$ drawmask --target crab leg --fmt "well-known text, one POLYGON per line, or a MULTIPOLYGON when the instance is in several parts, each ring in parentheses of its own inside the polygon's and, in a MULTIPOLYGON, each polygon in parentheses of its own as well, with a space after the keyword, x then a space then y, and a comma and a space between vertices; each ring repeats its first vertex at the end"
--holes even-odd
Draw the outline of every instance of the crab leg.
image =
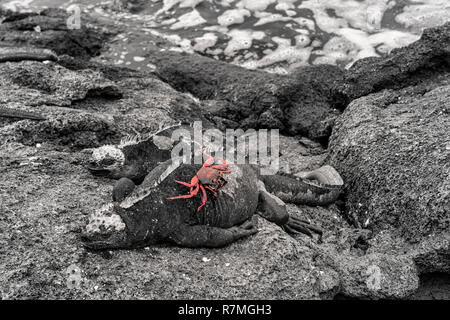
POLYGON ((231 173, 230 169, 229 171, 229 166, 225 159, 222 159, 222 163, 220 164, 215 165, 211 165, 210 168, 216 169, 222 171, 224 173, 231 173))
POLYGON ((228 168, 229 166, 229 165, 226 161, 225 159, 221 159, 221 163, 217 165, 213 166, 210 167, 214 168, 214 167, 218 169, 223 168, 228 168))
POLYGON ((213 192, 214 197, 217 197, 217 192, 215 190, 208 186, 204 186, 204 188, 209 190, 213 192))
POLYGON ((174 181, 185 186, 189 187, 193 187, 194 186, 190 183, 180 181, 176 180, 174 181))
POLYGON ((222 172, 223 173, 231 173, 231 171, 229 170, 224 170, 229 168, 226 167, 222 167, 222 165, 213 165, 215 166, 210 166, 210 168, 216 169, 222 172))
POLYGON ((191 179, 190 183, 185 182, 181 181, 175 180, 175 182, 179 183, 188 187, 193 187, 198 184, 198 177, 196 175, 191 179))
POLYGON ((190 198, 194 196, 194 194, 191 194, 187 195, 182 195, 174 197, 173 197, 166 198, 171 200, 176 199, 181 199, 190 198))
POLYGON ((202 207, 206 204, 207 198, 206 192, 204 187, 200 185, 200 188, 202 192, 201 198, 202 204, 198 207, 197 212, 199 212, 202 207))
POLYGON ((213 157, 210 155, 206 153, 201 150, 197 150, 197 152, 200 152, 207 157, 207 160, 204 162, 202 167, 207 167, 211 166, 214 162, 215 161, 213 157))
POLYGON ((220 160, 222 161, 222 165, 223 165, 227 167, 229 166, 225 159, 220 160))
POLYGON ((194 185, 192 188, 191 186, 190 192, 191 194, 196 195, 197 195, 197 194, 199 190, 200 185, 198 184, 194 185))
POLYGON ((197 194, 199 190, 199 186, 198 184, 194 186, 191 186, 190 193, 189 195, 183 195, 174 197, 170 197, 166 199, 175 199, 190 198, 196 195, 198 195, 197 194))

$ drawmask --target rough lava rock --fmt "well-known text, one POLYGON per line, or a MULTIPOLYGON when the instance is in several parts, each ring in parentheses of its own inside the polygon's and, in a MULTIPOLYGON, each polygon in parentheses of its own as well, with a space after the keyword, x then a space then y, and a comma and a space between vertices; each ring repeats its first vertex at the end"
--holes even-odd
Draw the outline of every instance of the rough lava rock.
POLYGON ((347 187, 346 210, 348 216, 355 218, 357 224, 374 231, 371 251, 409 252, 423 272, 448 271, 450 264, 450 247, 448 242, 450 222, 450 137, 449 133, 450 113, 448 102, 450 98, 450 83, 424 93, 421 89, 417 92, 417 87, 411 87, 396 91, 387 90, 361 98, 352 102, 342 115, 336 122, 330 142, 330 161, 342 175, 347 187))
MULTIPOLYGON (((53 72, 58 71, 61 80, 68 76, 64 83, 67 90, 41 90, 31 81, 4 82, 1 88, 6 98, 13 97, 17 107, 33 101, 43 101, 32 105, 33 109, 45 114, 49 120, 38 122, 27 120, 1 122, 0 167, 3 178, 0 184, 0 244, 0 283, 2 298, 287 298, 332 298, 343 290, 367 297, 399 297, 415 290, 414 273, 408 273, 410 281, 377 291, 367 286, 369 261, 361 260, 359 273, 354 277, 338 259, 351 263, 362 253, 355 246, 361 236, 340 216, 338 206, 321 207, 289 206, 291 213, 327 229, 324 240, 330 250, 325 253, 305 236, 291 237, 274 224, 260 220, 258 234, 221 249, 189 249, 170 246, 153 246, 148 249, 94 253, 86 250, 82 245, 80 237, 91 213, 110 201, 113 181, 92 176, 86 167, 90 154, 89 148, 113 142, 138 129, 142 133, 157 128, 161 122, 173 123, 183 119, 193 121, 199 114, 199 104, 189 96, 178 92, 151 74, 111 69, 105 66, 89 69, 70 70, 65 67, 37 62, 17 62, 3 64, 13 75, 24 70, 40 72, 45 80, 42 84, 50 88, 57 87, 53 72), (94 85, 99 79, 118 88, 123 94, 122 98, 107 99, 100 97, 85 96, 80 100, 73 100, 73 88, 78 78, 98 72, 98 76, 86 78, 85 86, 94 85), (60 106, 47 104, 48 97, 64 97, 71 104, 60 106), (113 75, 114 80, 103 79, 105 74, 113 75), (68 271, 78 269, 76 277, 68 271), (30 93, 35 94, 35 99, 30 99, 30 93), (317 256, 330 258, 322 261, 317 256)), ((294 173, 298 170, 317 167, 324 159, 323 148, 308 139, 282 138, 282 143, 286 146, 282 159, 282 169, 294 173), (299 154, 310 164, 297 165, 299 154)), ((397 268, 387 269, 386 286, 396 279, 397 268)))
POLYGON ((100 54, 101 50, 108 39, 118 32, 118 28, 111 24, 106 28, 99 25, 90 15, 84 14, 81 17, 80 29, 69 29, 67 26, 67 21, 70 14, 62 9, 49 8, 38 13, 34 12, 18 14, 10 11, 0 11, 0 46, 10 47, 19 46, 28 46, 51 49, 58 54, 67 54, 75 57, 88 58, 100 54))
MULTIPOLYGON (((8 124, 0 129, 2 133, 1 141, 18 141, 28 145, 47 141, 62 145, 78 148, 95 147, 101 144, 116 142, 128 135, 142 134, 155 130, 162 124, 169 124, 181 120, 201 119, 200 107, 196 101, 184 94, 177 92, 151 74, 142 74, 91 62, 96 68, 81 68, 77 70, 70 70, 54 62, 45 63, 33 61, 0 63, 0 103, 8 108, 36 112, 48 119, 40 122, 2 120, 0 117, 0 123, 8 124), (108 80, 107 76, 114 80, 108 80)), ((66 56, 64 61, 70 61, 66 56)))
POLYGON ((208 110, 211 117, 220 123, 220 119, 227 119, 226 125, 245 128, 277 128, 291 135, 301 134, 320 141, 325 141, 330 134, 332 124, 339 112, 334 108, 340 104, 335 100, 331 90, 333 81, 343 76, 341 70, 335 66, 318 66, 306 67, 304 71, 299 70, 291 76, 273 74, 256 70, 250 70, 198 55, 163 51, 152 51, 148 55, 151 62, 157 66, 157 72, 160 77, 176 89, 185 92, 189 92, 201 100, 211 100, 215 102, 208 110))
POLYGON ((405 47, 394 49, 387 57, 372 57, 366 58, 356 61, 350 69, 346 71, 343 78, 334 83, 332 90, 337 95, 341 97, 346 104, 357 98, 386 89, 399 89, 414 85, 423 85, 422 83, 434 82, 441 76, 450 73, 450 22, 438 27, 425 29, 419 40, 405 47))
POLYGON ((450 223, 450 136, 448 132, 450 120, 450 109, 448 103, 450 99, 450 86, 442 86, 424 94, 405 89, 400 91, 385 91, 355 100, 337 121, 331 138, 330 153, 331 162, 340 169, 348 187, 348 198, 346 203, 349 211, 357 216, 360 223, 376 231, 392 228, 412 243, 431 233, 448 230, 450 223))
POLYGON ((31 106, 42 105, 69 106, 74 101, 97 97, 108 99, 119 99, 123 96, 119 88, 112 82, 104 78, 100 72, 89 70, 83 70, 76 72, 70 71, 54 62, 45 63, 30 61, 23 61, 16 63, 9 62, 0 64, 0 99, 3 104, 18 102, 31 106), (24 91, 24 87, 28 89, 24 91))
POLYGON ((447 39, 443 32, 449 25, 427 31, 418 44, 394 52, 399 66, 388 68, 389 58, 365 60, 346 72, 344 81, 340 70, 329 66, 306 67, 285 76, 247 70, 201 57, 162 52, 154 57, 161 60, 160 80, 157 75, 86 61, 103 47, 104 33, 94 34, 103 27, 88 24, 92 30, 64 31, 59 13, 50 10, 39 14, 11 15, 4 20, 0 32, 0 43, 5 46, 30 45, 52 49, 60 55, 58 63, 22 62, 0 64, 12 77, 0 77, 0 100, 9 106, 43 113, 48 120, 40 121, 0 119, 0 294, 3 299, 21 298, 158 299, 181 298, 330 299, 338 295, 356 298, 406 298, 418 290, 420 277, 426 273, 450 273, 448 220, 448 132, 444 130, 448 118, 447 105, 450 84, 446 75, 447 39), (356 100, 338 121, 332 140, 332 156, 327 160, 323 148, 305 138, 282 137, 282 171, 294 173, 330 162, 338 168, 348 186, 348 207, 362 226, 351 226, 352 219, 342 215, 339 204, 323 207, 287 205, 289 212, 325 229, 323 244, 318 245, 305 236, 291 237, 274 224, 259 218, 258 234, 221 249, 191 249, 160 245, 138 250, 92 252, 83 248, 80 237, 90 214, 110 201, 114 181, 92 176, 86 167, 92 147, 113 143, 130 134, 152 132, 160 125, 202 119, 202 110, 210 110, 210 120, 238 126, 238 121, 249 127, 284 127, 285 133, 306 135, 317 140, 326 139, 340 109, 354 98, 389 87, 394 82, 396 91, 386 91, 356 100), (108 97, 88 94, 96 86, 114 88, 121 96, 108 97), (359 202, 376 210, 363 230, 369 214, 359 207, 359 202), (85 35, 81 32, 88 32, 87 42, 73 41, 85 35), (191 92, 203 102, 174 89, 191 92), (380 73, 374 78, 370 67, 380 73), (365 126, 376 131, 367 134, 365 126))
POLYGON ((279 75, 257 70, 250 70, 198 55, 169 51, 151 50, 147 57, 157 66, 157 72, 160 77, 178 90, 191 93, 200 100, 209 100, 209 106, 206 110, 218 125, 248 128, 277 128, 290 135, 300 134, 325 143, 330 135, 335 119, 346 106, 354 99, 386 89, 400 89, 412 85, 431 85, 450 72, 450 22, 442 26, 425 30, 420 40, 406 47, 394 50, 386 57, 372 57, 359 60, 348 70, 342 70, 335 66, 325 65, 302 67, 296 69, 289 75, 279 75))

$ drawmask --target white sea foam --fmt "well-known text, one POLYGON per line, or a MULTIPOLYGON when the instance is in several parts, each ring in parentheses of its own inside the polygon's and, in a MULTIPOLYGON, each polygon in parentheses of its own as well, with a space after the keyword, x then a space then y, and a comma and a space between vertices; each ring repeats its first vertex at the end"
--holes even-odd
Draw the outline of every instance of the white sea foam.
POLYGON ((178 18, 178 22, 175 23, 171 25, 170 29, 175 30, 185 28, 183 29, 200 25, 206 22, 206 20, 202 17, 198 11, 194 9, 194 10, 183 15, 178 18))
POLYGON ((295 4, 296 0, 279 0, 276 2, 278 2, 276 6, 275 7, 276 10, 284 11, 289 15, 288 11, 290 11, 290 10, 295 12, 295 7, 294 2, 295 4))
POLYGON ((15 0, 13 1, 9 1, 3 4, 2 7, 7 10, 16 11, 28 11, 30 7, 30 4, 34 1, 32 0, 15 0))
POLYGON ((311 47, 307 48, 301 45, 299 46, 296 45, 292 46, 290 39, 278 37, 274 37, 273 41, 277 43, 277 48, 258 61, 254 61, 248 62, 243 65, 249 68, 261 68, 272 65, 276 63, 285 61, 290 65, 294 64, 297 66, 307 65, 310 54, 312 49, 311 47))
POLYGON ((262 11, 266 9, 270 4, 277 2, 277 0, 243 0, 239 2, 238 2, 236 6, 239 7, 243 7, 252 11, 262 11))
POLYGON ((401 14, 397 15, 395 19, 398 23, 405 25, 407 27, 422 29, 426 27, 437 26, 442 24, 450 20, 450 1, 446 0, 411 0, 411 5, 406 6, 401 14))
POLYGON ((253 39, 260 40, 265 36, 264 32, 258 31, 233 29, 228 34, 231 38, 227 46, 223 52, 227 55, 232 55, 239 50, 248 49, 252 46, 253 39))
POLYGON ((240 24, 244 22, 245 21, 245 17, 250 16, 250 11, 249 11, 245 9, 231 9, 233 10, 229 10, 225 11, 222 15, 217 18, 218 24, 221 26, 227 27, 234 24, 240 24))
POLYGON ((156 12, 156 15, 166 12, 167 12, 173 8, 177 5, 182 8, 186 7, 190 7, 194 8, 204 0, 163 0, 163 6, 160 10, 156 12))
POLYGON ((324 31, 331 33, 335 33, 338 29, 350 27, 367 31, 373 27, 373 24, 378 24, 383 16, 385 11, 395 3, 389 0, 368 0, 364 1, 350 0, 307 0, 302 2, 298 9, 308 9, 312 11, 318 27, 324 31), (335 16, 329 14, 330 9, 334 12, 335 16), (368 14, 372 17, 372 21, 368 21, 368 14), (373 21, 374 17, 377 17, 375 22, 373 21))
POLYGON ((216 34, 212 33, 206 33, 201 37, 195 38, 195 44, 192 48, 196 51, 203 52, 207 49, 214 46, 217 42, 218 38, 216 34))
POLYGON ((289 21, 293 19, 290 17, 284 17, 283 15, 279 14, 275 14, 267 12, 257 12, 256 14, 255 12, 255 17, 259 18, 258 22, 255 23, 254 26, 258 26, 278 21, 289 21))
MULTIPOLYGON (((404 46, 418 39, 424 28, 439 25, 450 20, 450 0, 214 0, 155 0, 144 3, 145 10, 137 14, 115 11, 118 17, 135 21, 144 21, 147 28, 144 32, 160 35, 175 44, 170 50, 204 53, 215 58, 252 68, 259 68, 274 72, 284 73, 297 65, 328 63, 350 66, 356 60, 364 57, 382 55, 397 47, 404 46)), ((2 7, 21 11, 50 2, 66 7, 72 0, 16 0, 5 2, 2 7)), ((142 51, 132 51, 128 56, 116 56, 116 63, 128 64, 132 60, 133 65, 141 63, 144 68, 148 62, 133 60, 133 56, 144 56, 142 51)), ((88 7, 99 14, 113 14, 102 8, 111 0, 93 0, 88 7)), ((121 40, 126 43, 126 38, 121 40)), ((83 3, 87 0, 79 0, 83 3)))

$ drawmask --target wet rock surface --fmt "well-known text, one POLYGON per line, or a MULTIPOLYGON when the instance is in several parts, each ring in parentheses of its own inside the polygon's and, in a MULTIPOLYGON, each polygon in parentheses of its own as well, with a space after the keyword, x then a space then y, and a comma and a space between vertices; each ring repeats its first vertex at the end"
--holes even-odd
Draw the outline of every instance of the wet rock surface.
POLYGON ((424 87, 439 83, 439 77, 443 75, 448 75, 450 71, 450 22, 435 28, 425 29, 419 40, 403 48, 395 49, 385 58, 373 57, 362 59, 356 62, 345 74, 343 79, 339 82, 335 84, 335 89, 343 95, 341 96, 349 102, 357 98, 386 89, 399 89, 414 85, 418 85, 424 87))
POLYGON ((43 13, 7 18, 0 29, 2 45, 16 46, 20 43, 52 49, 58 54, 58 62, 23 61, 0 63, 0 102, 10 108, 38 112, 47 118, 41 121, 0 118, 0 278, 1 297, 9 299, 27 298, 158 299, 182 298, 329 299, 339 296, 354 298, 392 298, 421 297, 437 286, 424 283, 427 274, 440 274, 439 283, 447 284, 440 275, 450 273, 448 223, 449 153, 447 104, 450 94, 450 84, 446 73, 447 41, 443 33, 449 26, 431 30, 418 45, 420 54, 410 48, 393 54, 399 66, 384 73, 389 60, 365 60, 348 71, 325 66, 298 69, 287 77, 247 70, 198 57, 166 52, 154 53, 154 59, 160 59, 158 74, 117 67, 86 59, 103 48, 103 37, 74 50, 69 42, 61 42, 59 37, 70 37, 56 14, 43 13), (334 165, 343 177, 347 187, 346 196, 339 202, 322 208, 288 204, 288 212, 325 229, 322 245, 301 234, 293 237, 271 222, 258 218, 258 233, 220 249, 190 249, 167 245, 155 245, 143 249, 93 252, 84 248, 80 238, 91 213, 110 202, 114 180, 94 176, 86 169, 93 147, 117 143, 127 135, 151 133, 162 125, 194 120, 257 128, 276 127, 293 136, 281 136, 281 171, 297 174, 328 163, 334 165), (321 141, 327 140, 334 124, 330 153, 319 144, 297 134, 321 141), (40 35, 29 30, 37 21, 41 27, 40 35), (433 46, 439 41, 443 49, 439 55, 433 46), (338 117, 345 105, 361 95, 338 117), (433 62, 417 65, 426 56, 433 62), (372 67, 377 77, 365 76, 372 67), (183 57, 176 64, 171 63, 172 57, 183 57))
POLYGON ((198 55, 175 52, 159 51, 152 51, 147 54, 149 59, 156 67, 159 77, 178 90, 189 92, 201 100, 214 100, 206 110, 219 124, 247 128, 277 128, 290 135, 300 134, 321 142, 327 142, 336 118, 345 107, 354 99, 386 89, 399 89, 418 84, 424 91, 432 87, 450 72, 449 30, 450 24, 448 23, 440 27, 426 29, 420 40, 406 47, 393 50, 387 57, 372 57, 359 60, 347 71, 331 65, 320 65, 295 68, 289 75, 280 75, 234 66, 198 55))

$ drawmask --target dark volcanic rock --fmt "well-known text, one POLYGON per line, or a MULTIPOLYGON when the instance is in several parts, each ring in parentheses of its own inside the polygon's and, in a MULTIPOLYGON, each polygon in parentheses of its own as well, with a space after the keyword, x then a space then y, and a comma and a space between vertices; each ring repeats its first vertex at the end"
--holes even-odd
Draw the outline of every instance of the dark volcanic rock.
MULTIPOLYGON (((201 57, 165 52, 153 54, 162 78, 176 87, 209 102, 205 103, 177 91, 152 74, 104 65, 84 59, 98 53, 108 32, 96 34, 94 24, 79 31, 65 31, 60 15, 66 13, 49 10, 39 14, 8 15, 0 32, 0 44, 6 46, 31 45, 50 48, 60 54, 58 64, 26 61, 0 64, 0 101, 7 107, 39 112, 48 119, 43 121, 0 119, 0 289, 1 298, 87 298, 91 299, 126 298, 168 299, 173 298, 332 298, 338 294, 356 298, 406 298, 418 290, 420 274, 441 272, 450 273, 450 243, 448 209, 449 172, 448 107, 450 81, 447 76, 448 26, 427 31, 421 41, 386 58, 373 58, 359 62, 343 77, 341 70, 331 66, 317 66, 301 68, 286 76, 248 70, 201 57), (290 134, 306 134, 318 140, 325 140, 339 110, 355 97, 387 88, 402 88, 418 83, 415 87, 397 91, 386 91, 354 101, 338 122, 332 141, 331 161, 343 176, 348 186, 348 210, 366 229, 352 227, 341 214, 338 205, 323 207, 288 205, 289 212, 325 229, 323 243, 319 245, 301 235, 290 237, 273 223, 258 218, 258 234, 221 249, 191 249, 168 246, 153 246, 145 249, 95 253, 83 249, 80 236, 90 214, 110 201, 113 181, 92 176, 86 168, 90 147, 119 142, 120 138, 136 132, 145 134, 156 130, 160 125, 202 119, 202 109, 208 110, 211 119, 228 127, 277 127, 290 134), (71 284, 68 270, 78 270, 77 285, 71 284), (33 31, 38 21, 41 32, 33 31)), ((299 174, 300 170, 312 169, 324 164, 326 154, 319 145, 303 138, 281 136, 281 171, 299 174)))
MULTIPOLYGON (((101 63, 95 62, 91 60, 86 60, 73 57, 65 54, 58 57, 58 64, 70 70, 77 71, 87 69, 101 72, 106 79, 114 81, 119 81, 125 78, 141 78, 145 77, 141 72, 121 66, 117 66, 101 63)), ((157 78, 156 76, 152 76, 152 74, 145 75, 149 77, 157 78)))
POLYGON ((226 119, 243 128, 277 128, 288 134, 301 134, 317 140, 326 140, 330 133, 333 120, 340 113, 332 107, 337 104, 331 90, 331 85, 334 80, 342 76, 341 70, 334 66, 316 66, 299 69, 291 76, 272 74, 262 71, 250 70, 197 55, 163 51, 150 53, 150 59, 157 67, 157 71, 161 78, 178 90, 189 92, 201 100, 216 100, 217 105, 209 110, 213 117, 226 119))
POLYGON ((37 48, 23 47, 0 47, 0 63, 4 62, 21 61, 25 60, 40 61, 57 61, 58 59, 57 55, 52 51, 48 49, 37 48))
POLYGON ((420 240, 423 236, 448 229, 450 225, 450 137, 448 130, 450 122, 450 86, 443 86, 424 94, 415 92, 413 88, 400 91, 386 91, 355 100, 337 121, 330 141, 331 161, 342 174, 348 186, 348 194, 347 205, 350 212, 357 215, 359 222, 377 231, 388 228, 396 228, 401 235, 412 241, 420 240))
POLYGON ((450 78, 446 86, 442 86, 425 93, 415 87, 394 91, 388 90, 353 101, 337 121, 330 142, 330 161, 342 175, 347 185, 346 209, 349 216, 355 218, 358 224, 374 231, 375 238, 372 250, 390 250, 401 252, 413 244, 418 247, 410 252, 420 270, 431 272, 448 270, 450 266, 450 244, 448 240, 450 223, 450 136, 449 132, 450 116, 450 78))
POLYGON ((3 15, 4 20, 0 25, 0 46, 30 46, 51 49, 58 54, 67 54, 73 56, 84 58, 88 58, 99 54, 106 40, 116 32, 113 28, 107 29, 96 26, 85 19, 91 19, 86 15, 82 15, 81 29, 68 29, 67 24, 67 19, 69 15, 65 10, 59 9, 47 9, 37 14, 20 14, 9 12, 0 13, 0 19, 3 15))
POLYGON ((56 63, 45 63, 30 61, 24 61, 16 63, 0 63, 0 97, 3 104, 18 102, 28 105, 40 105, 44 104, 60 106, 69 106, 73 101, 77 101, 92 97, 99 97, 107 99, 120 99, 122 94, 118 86, 114 83, 104 78, 101 72, 89 70, 84 70, 79 72, 71 71, 63 67, 56 63))
MULTIPOLYGON (((153 75, 110 67, 96 63, 87 63, 81 70, 70 70, 54 62, 45 63, 34 61, 0 63, 0 101, 3 109, 35 112, 48 120, 42 122, 2 120, 0 124, 0 142, 17 141, 27 145, 46 142, 76 148, 96 147, 101 144, 118 143, 121 138, 139 133, 147 133, 158 129, 160 125, 173 123, 177 120, 186 120, 201 119, 200 105, 187 95, 179 93, 153 75), (109 76, 112 80, 105 79, 105 74, 109 76), (95 66, 94 71, 87 66, 95 66)), ((65 61, 74 61, 66 56, 65 61)))
MULTIPOLYGON (((34 61, 8 62, 0 65, 5 76, 0 78, 1 99, 10 107, 25 108, 45 114, 48 120, 37 122, 28 120, 0 123, 0 169, 4 178, 0 181, 0 239, 1 247, 0 282, 2 298, 263 298, 332 298, 341 291, 348 296, 381 297, 405 297, 417 288, 417 274, 410 258, 381 255, 376 252, 367 258, 360 258, 361 250, 354 247, 360 236, 340 215, 336 204, 329 207, 288 206, 289 212, 326 229, 324 237, 325 251, 301 234, 294 238, 272 223, 259 219, 259 233, 223 249, 192 249, 162 246, 156 246, 143 250, 132 250, 98 254, 87 251, 82 246, 80 235, 87 222, 87 216, 110 201, 113 181, 92 176, 86 168, 89 151, 81 149, 109 143, 117 143, 120 138, 135 131, 145 133, 158 128, 161 123, 174 123, 183 119, 192 121, 201 114, 199 104, 189 96, 178 92, 151 74, 122 70, 93 63, 83 63, 66 58, 67 66, 73 66, 72 71, 53 62, 46 64, 34 61), (89 88, 106 86, 119 88, 123 98, 107 99, 88 95, 89 88), (69 285, 67 272, 72 268, 80 269, 78 286, 69 285), (374 263, 383 275, 380 283, 370 284, 374 263), (111 74, 110 80, 105 79, 104 74, 111 74)), ((325 155, 319 145, 305 139, 280 137, 282 146, 281 169, 292 173, 321 166, 325 155)))
POLYGON ((278 128, 289 134, 301 134, 320 141, 326 141, 330 134, 336 116, 354 99, 385 89, 398 89, 417 84, 425 92, 436 86, 450 71, 450 22, 442 26, 425 30, 420 40, 406 47, 394 50, 385 58, 371 57, 357 61, 350 69, 345 72, 334 66, 327 65, 303 67, 299 68, 289 75, 280 75, 242 68, 197 55, 163 51, 154 51, 149 54, 150 59, 157 67, 157 71, 161 78, 178 90, 187 91, 202 100, 209 100, 211 118, 224 127, 240 126, 244 128, 278 128))
POLYGON ((450 136, 448 130, 450 122, 448 103, 450 99, 450 22, 442 26, 425 30, 420 40, 406 47, 395 50, 385 58, 369 58, 360 60, 346 72, 344 79, 331 90, 338 90, 347 102, 352 101, 336 122, 330 140, 330 161, 342 175, 347 185, 346 214, 355 224, 373 231, 372 237, 367 241, 368 247, 367 253, 380 252, 407 256, 414 261, 418 274, 437 272, 450 272, 450 235, 448 231, 450 226, 450 136))
POLYGON ((432 273, 423 275, 420 279, 420 286, 418 291, 413 295, 412 299, 417 300, 450 300, 450 275, 443 273, 432 273))
POLYGON ((37 143, 53 143, 59 145, 67 145, 75 149, 79 149, 91 147, 96 147, 102 144, 120 139, 120 134, 117 128, 113 122, 100 115, 95 115, 83 113, 74 113, 69 117, 67 115, 55 115, 48 120, 33 124, 22 122, 17 123, 13 126, 8 128, 9 133, 13 130, 15 136, 19 138, 22 143, 26 145, 34 145, 37 143))
POLYGON ((359 60, 346 72, 343 80, 335 84, 335 90, 340 92, 348 103, 357 98, 386 89, 396 89, 427 82, 443 74, 448 74, 450 71, 450 22, 444 25, 434 28, 425 29, 421 39, 405 47, 393 50, 387 57, 383 58, 371 57, 359 60))

